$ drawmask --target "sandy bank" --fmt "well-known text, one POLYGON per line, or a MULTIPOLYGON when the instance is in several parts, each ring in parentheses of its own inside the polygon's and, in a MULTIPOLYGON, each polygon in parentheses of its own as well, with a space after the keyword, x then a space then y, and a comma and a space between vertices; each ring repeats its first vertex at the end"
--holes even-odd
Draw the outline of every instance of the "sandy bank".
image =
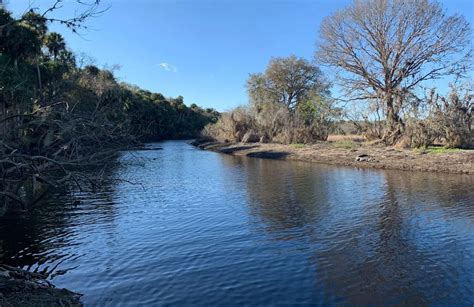
POLYGON ((474 175, 474 150, 464 150, 455 152, 435 153, 430 152, 426 153, 414 150, 398 149, 381 145, 371 145, 363 143, 358 144, 351 148, 342 148, 330 142, 325 142, 309 145, 293 145, 251 143, 247 144, 241 143, 225 143, 194 141, 192 144, 202 149, 233 155, 284 160, 295 160, 337 165, 350 166, 363 168, 389 169, 463 174, 474 175))

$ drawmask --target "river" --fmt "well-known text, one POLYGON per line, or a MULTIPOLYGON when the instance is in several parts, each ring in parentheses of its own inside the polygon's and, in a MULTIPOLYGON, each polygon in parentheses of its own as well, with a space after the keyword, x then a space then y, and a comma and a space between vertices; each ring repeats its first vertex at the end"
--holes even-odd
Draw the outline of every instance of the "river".
POLYGON ((29 270, 48 272, 54 285, 82 293, 85 306, 196 305, 348 304, 457 304, 473 306, 474 299, 474 176, 359 169, 298 162, 238 157, 200 150, 183 141, 169 141, 148 146, 161 146, 164 150, 123 153, 124 165, 114 171, 113 177, 126 180, 113 181, 96 194, 77 192, 74 196, 52 195, 47 202, 28 213, 9 215, 0 220, 0 261, 29 270))

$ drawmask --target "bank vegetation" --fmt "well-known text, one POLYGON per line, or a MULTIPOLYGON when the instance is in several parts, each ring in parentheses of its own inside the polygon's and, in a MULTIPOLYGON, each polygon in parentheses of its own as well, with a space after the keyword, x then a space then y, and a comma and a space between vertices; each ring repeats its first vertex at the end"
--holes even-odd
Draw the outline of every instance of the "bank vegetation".
POLYGON ((370 142, 405 148, 426 148, 433 145, 440 145, 450 148, 469 148, 473 146, 472 116, 474 105, 473 87, 468 78, 472 71, 471 26, 460 14, 449 15, 439 2, 426 0, 364 0, 357 1, 325 18, 321 25, 314 61, 309 61, 295 56, 272 58, 264 72, 250 75, 247 81, 249 104, 224 113, 217 123, 208 125, 202 133, 203 137, 221 142, 269 142, 286 144, 297 143, 309 144, 327 140, 329 134, 357 133, 370 142), (331 81, 338 86, 338 98, 331 96, 331 82, 323 73, 322 66, 336 76, 331 81), (440 91, 433 85, 440 80, 450 83, 450 91, 440 91))
POLYGON ((112 165, 121 150, 135 148, 143 142, 173 138, 194 138, 205 125, 216 120, 219 113, 212 109, 203 109, 194 104, 189 107, 184 104, 183 97, 170 98, 118 81, 112 69, 102 68, 86 63, 69 49, 62 35, 48 30, 48 26, 55 21, 75 32, 84 27, 86 20, 101 13, 99 1, 81 2, 86 10, 69 19, 59 19, 49 16, 64 5, 62 1, 57 2, 43 13, 32 9, 16 19, 10 12, 0 8, 0 214, 10 209, 26 209, 40 199, 49 189, 73 184, 79 190, 95 188, 101 181, 100 170, 112 165), (92 176, 88 169, 94 169, 97 176, 92 176))

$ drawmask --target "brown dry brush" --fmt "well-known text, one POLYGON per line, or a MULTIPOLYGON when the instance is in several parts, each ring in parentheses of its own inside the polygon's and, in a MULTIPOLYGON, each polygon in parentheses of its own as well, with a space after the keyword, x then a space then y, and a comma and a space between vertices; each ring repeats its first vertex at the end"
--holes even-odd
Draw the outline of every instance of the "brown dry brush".
POLYGON ((309 143, 327 139, 333 121, 337 114, 334 102, 330 97, 330 84, 325 78, 321 70, 309 61, 292 55, 284 58, 272 58, 264 72, 250 75, 246 83, 249 100, 249 105, 245 107, 240 107, 222 115, 218 122, 205 128, 203 132, 203 136, 223 142, 254 142, 299 143, 309 143))
POLYGON ((452 85, 450 93, 445 96, 439 95, 434 88, 421 101, 417 101, 410 112, 405 116, 406 120, 403 142, 405 146, 414 147, 426 147, 435 143, 439 143, 451 148, 472 148, 474 144, 472 125, 472 115, 474 107, 474 95, 471 86, 465 85, 456 87, 452 85))
POLYGON ((429 118, 430 123, 439 134, 441 138, 445 141, 447 147, 454 148, 469 148, 473 146, 472 115, 474 107, 474 96, 471 91, 466 91, 462 94, 458 89, 453 89, 447 97, 436 96, 430 103, 433 107, 431 116, 429 118))
POLYGON ((268 103, 263 106, 240 107, 226 113, 222 114, 217 123, 207 125, 202 132, 203 137, 215 140, 221 142, 243 142, 247 143, 254 142, 270 142, 286 144, 295 143, 303 143, 308 144, 327 139, 330 132, 334 127, 334 119, 335 111, 331 106, 327 106, 327 109, 320 108, 318 113, 313 112, 313 110, 307 112, 301 109, 294 111, 289 110, 286 106, 274 103, 268 103))
POLYGON ((348 134, 362 135, 366 140, 373 141, 377 141, 382 140, 385 130, 386 122, 384 119, 383 110, 383 106, 380 101, 374 99, 367 101, 367 107, 363 107, 362 110, 357 104, 346 107, 346 111, 343 118, 347 119, 347 122, 338 123, 338 127, 335 129, 337 133, 343 134, 350 133, 348 134))
POLYGON ((92 188, 100 184, 102 178, 96 176, 92 177, 86 168, 106 168, 112 164, 119 150, 132 146, 133 140, 128 132, 117 127, 103 118, 94 114, 85 116, 67 112, 60 108, 67 108, 63 104, 54 106, 51 111, 50 107, 41 108, 41 111, 22 115, 23 123, 16 128, 21 138, 1 138, 0 143, 0 198, 3 211, 16 207, 24 210, 39 200, 51 188, 58 188, 68 183, 73 183, 80 190, 92 188))

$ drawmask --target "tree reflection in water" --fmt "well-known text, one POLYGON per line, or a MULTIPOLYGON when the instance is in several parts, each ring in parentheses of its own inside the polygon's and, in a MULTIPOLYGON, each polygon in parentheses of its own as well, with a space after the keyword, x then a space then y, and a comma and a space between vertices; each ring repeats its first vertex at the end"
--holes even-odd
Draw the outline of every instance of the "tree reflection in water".
POLYGON ((432 302, 449 303, 459 295, 468 296, 474 285, 474 263, 468 260, 474 255, 474 248, 468 234, 474 233, 474 207, 471 202, 474 197, 474 190, 466 191, 465 186, 473 186, 473 177, 456 175, 358 170, 295 162, 286 162, 257 159, 244 159, 232 157, 225 161, 245 167, 249 213, 255 219, 256 231, 264 231, 270 235, 271 240, 294 240, 300 245, 300 249, 307 252, 315 273, 314 282, 315 290, 324 296, 329 303, 340 298, 351 304, 383 303, 400 304, 424 304, 432 302), (463 270, 464 279, 454 276, 463 270), (388 297, 397 299, 387 302, 388 297))
MULTIPOLYGON (((27 212, 14 212, 0 218, 0 263, 6 264, 45 274, 51 277, 64 274, 70 269, 74 268, 74 261, 81 257, 80 248, 75 251, 70 246, 78 246, 76 229, 78 225, 92 225, 96 228, 105 227, 112 228, 117 214, 113 201, 113 191, 116 184, 116 180, 105 180, 102 186, 92 193, 91 191, 80 191, 74 186, 66 186, 50 193, 39 203, 27 212), (70 268, 56 269, 66 262, 71 263, 70 268)), ((100 174, 108 178, 113 178, 117 168, 110 168, 107 174, 100 174)), ((103 233, 110 237, 110 229, 103 233)))

